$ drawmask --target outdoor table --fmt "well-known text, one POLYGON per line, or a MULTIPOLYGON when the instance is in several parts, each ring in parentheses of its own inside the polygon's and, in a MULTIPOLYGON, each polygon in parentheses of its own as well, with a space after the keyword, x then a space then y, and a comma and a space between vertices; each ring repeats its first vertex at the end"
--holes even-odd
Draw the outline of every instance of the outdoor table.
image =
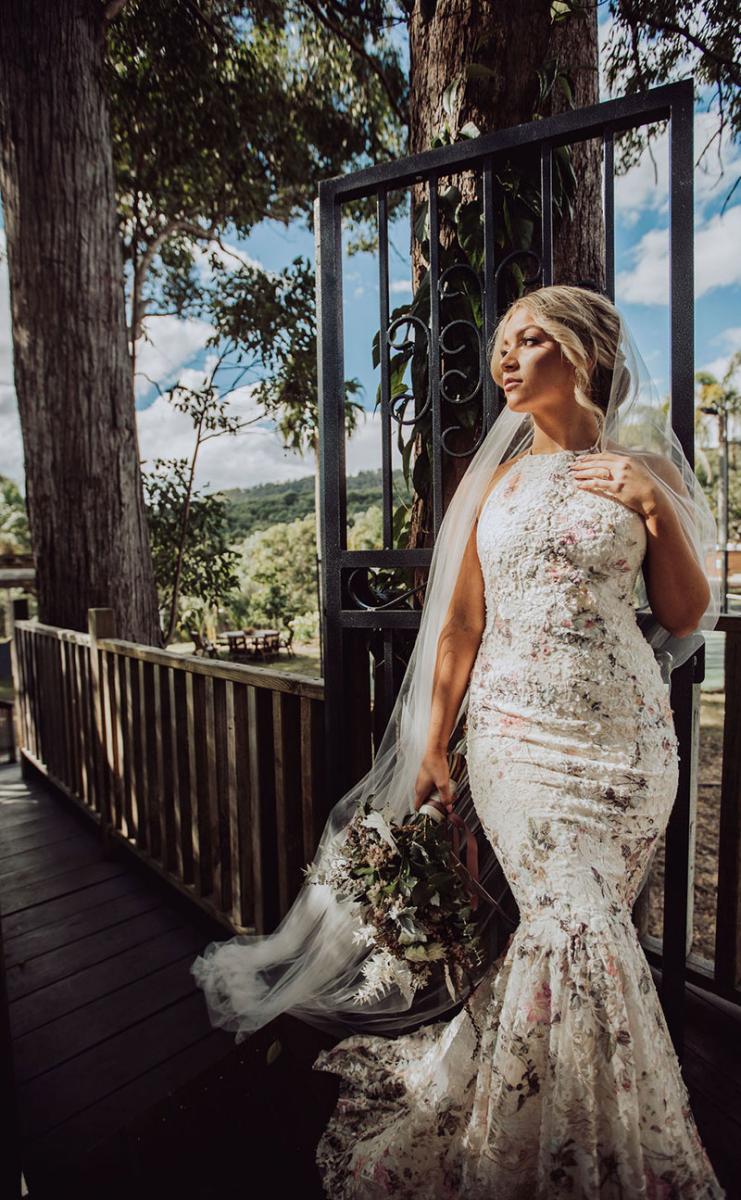
POLYGON ((279 648, 279 631, 274 629, 257 629, 247 636, 257 653, 263 654, 279 648))

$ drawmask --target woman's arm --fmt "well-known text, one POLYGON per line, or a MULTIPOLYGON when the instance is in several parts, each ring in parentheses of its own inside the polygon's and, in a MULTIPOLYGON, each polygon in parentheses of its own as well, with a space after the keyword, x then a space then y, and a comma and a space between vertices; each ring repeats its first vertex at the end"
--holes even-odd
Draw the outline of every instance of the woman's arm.
POLYGON ((485 608, 484 583, 476 543, 477 519, 474 524, 466 546, 456 584, 438 641, 433 681, 431 712, 427 745, 415 786, 415 809, 419 808, 434 788, 438 789, 444 802, 451 806, 453 799, 450 789, 447 746, 463 698, 485 626, 485 608))
MULTIPOLYGON (((695 630, 710 598, 710 590, 707 578, 686 535, 672 503, 659 484, 654 490, 644 510, 644 515, 647 534, 647 548, 643 568, 647 594, 654 616, 674 637, 683 637, 695 630)), ((661 474, 675 491, 688 495, 682 477, 676 466, 662 459, 656 474, 661 474)))

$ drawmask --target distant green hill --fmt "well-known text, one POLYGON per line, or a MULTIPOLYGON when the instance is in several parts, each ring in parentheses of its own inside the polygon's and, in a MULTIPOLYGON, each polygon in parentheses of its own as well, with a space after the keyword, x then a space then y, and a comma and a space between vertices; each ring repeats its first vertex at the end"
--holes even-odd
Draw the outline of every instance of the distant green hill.
MULTIPOLYGON (((238 488, 226 489, 221 492, 227 503, 227 519, 230 542, 239 541, 254 531, 264 529, 272 525, 293 521, 314 512, 314 498, 315 482, 314 475, 281 483, 266 483, 250 488, 238 488)), ((372 505, 381 503, 382 474, 380 469, 363 471, 347 478, 347 505, 349 518, 365 510, 372 505)), ((402 471, 393 471, 394 494, 399 497, 407 495, 402 471)))

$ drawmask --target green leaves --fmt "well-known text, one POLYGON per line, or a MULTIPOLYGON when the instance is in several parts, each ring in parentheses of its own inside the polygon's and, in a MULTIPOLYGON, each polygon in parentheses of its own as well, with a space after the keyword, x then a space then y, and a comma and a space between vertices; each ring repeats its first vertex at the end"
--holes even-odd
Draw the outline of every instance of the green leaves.
MULTIPOLYGON (((161 610, 168 611, 172 601, 179 550, 182 544, 182 561, 179 591, 183 598, 182 616, 195 600, 208 608, 217 605, 239 581, 234 567, 239 555, 228 546, 225 501, 217 493, 205 493, 190 489, 190 462, 186 459, 165 459, 157 458, 151 469, 143 472, 143 484, 156 581, 161 610), (183 521, 186 503, 188 507, 187 526, 183 543, 183 521)), ((185 640, 189 638, 188 629, 182 629, 185 640)))

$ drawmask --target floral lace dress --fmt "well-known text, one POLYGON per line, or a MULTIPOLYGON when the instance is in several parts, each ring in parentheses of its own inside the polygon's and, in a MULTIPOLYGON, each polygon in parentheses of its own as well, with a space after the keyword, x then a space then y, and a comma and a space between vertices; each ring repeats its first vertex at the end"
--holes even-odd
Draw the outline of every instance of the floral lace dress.
POLYGON ((468 765, 474 803, 519 905, 521 922, 511 940, 455 1017, 394 1038, 358 1034, 320 1053, 313 1066, 340 1076, 339 1100, 317 1147, 317 1162, 326 1196, 333 1200, 424 1197, 436 1200, 711 1200, 726 1196, 703 1149, 657 993, 630 912, 676 798, 678 755, 667 686, 633 615, 633 586, 647 547, 643 518, 608 496, 577 488, 566 466, 576 452, 564 451, 520 458, 494 486, 478 518, 477 543, 485 582, 487 623, 469 684, 468 765))

